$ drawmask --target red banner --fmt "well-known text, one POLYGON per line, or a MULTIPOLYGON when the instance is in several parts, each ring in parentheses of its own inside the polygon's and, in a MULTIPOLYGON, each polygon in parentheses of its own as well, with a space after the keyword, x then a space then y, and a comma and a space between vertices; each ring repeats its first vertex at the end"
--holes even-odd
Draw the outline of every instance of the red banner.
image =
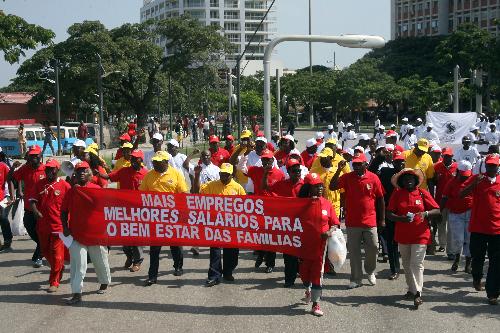
POLYGON ((311 199, 263 197, 253 196, 231 196, 163 193, 122 190, 78 188, 70 210, 70 227, 73 237, 84 245, 126 245, 145 246, 156 245, 242 248, 286 253, 304 258, 313 258, 320 250, 320 212, 319 201, 311 199))

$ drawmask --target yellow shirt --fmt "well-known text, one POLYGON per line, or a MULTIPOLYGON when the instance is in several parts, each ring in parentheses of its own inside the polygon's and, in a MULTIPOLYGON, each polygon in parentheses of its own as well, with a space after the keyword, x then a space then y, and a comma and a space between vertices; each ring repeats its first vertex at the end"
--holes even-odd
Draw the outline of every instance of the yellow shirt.
MULTIPOLYGON (((320 174, 322 173, 324 169, 321 165, 320 163, 320 159, 319 157, 314 160, 312 167, 311 165, 310 173, 316 173, 320 174)), ((337 169, 338 165, 338 163, 344 159, 340 154, 336 154, 332 161, 332 168, 333 168, 337 169)), ((351 172, 349 164, 347 163, 343 170, 342 169, 343 173, 347 173, 351 172)))
POLYGON ((232 179, 229 184, 225 185, 219 180, 212 181, 205 184, 201 185, 200 194, 227 195, 246 195, 246 193, 242 186, 232 179))
POLYGON ((160 173, 154 170, 149 171, 145 176, 138 190, 147 191, 165 192, 174 193, 184 193, 188 192, 188 190, 184 177, 181 172, 174 168, 169 166, 166 172, 160 173))
MULTIPOLYGON (((318 174, 323 182, 324 186, 324 197, 332 204, 335 209, 337 216, 340 216, 341 200, 341 195, 344 191, 344 189, 334 190, 336 191, 332 191, 328 188, 333 177, 337 170, 337 166, 328 169, 322 168, 322 172, 318 174)), ((342 171, 339 176, 341 176, 346 172, 342 171)))
POLYGON ((403 152, 405 159, 405 167, 407 168, 418 169, 422 171, 424 175, 424 181, 421 186, 422 189, 428 189, 427 180, 433 178, 435 173, 434 169, 434 165, 432 159, 430 155, 426 153, 420 157, 417 157, 413 152, 413 150, 408 150, 403 152))
POLYGON ((115 162, 115 167, 114 165, 113 171, 117 171, 121 169, 121 168, 130 167, 131 165, 130 160, 126 160, 122 157, 115 162))

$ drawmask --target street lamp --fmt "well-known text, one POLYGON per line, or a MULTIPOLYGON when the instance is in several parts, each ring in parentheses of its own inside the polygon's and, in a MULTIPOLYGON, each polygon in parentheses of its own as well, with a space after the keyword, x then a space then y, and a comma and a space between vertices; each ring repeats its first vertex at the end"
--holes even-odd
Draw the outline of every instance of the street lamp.
POLYGON ((59 92, 60 88, 59 87, 59 64, 58 60, 54 60, 55 80, 47 79, 49 78, 42 77, 39 79, 45 80, 52 84, 55 84, 55 91, 56 89, 55 98, 56 117, 57 119, 57 134, 58 156, 62 155, 61 146, 60 123, 61 125, 60 111, 60 107, 59 98, 60 100, 59 92))
POLYGON ((264 74, 264 132, 267 139, 270 140, 271 134, 271 109, 270 86, 270 61, 274 48, 279 44, 286 41, 317 42, 328 43, 335 43, 343 47, 356 48, 381 48, 386 44, 384 38, 378 36, 358 35, 327 36, 313 35, 290 35, 276 38, 269 43, 266 47, 263 60, 264 74))

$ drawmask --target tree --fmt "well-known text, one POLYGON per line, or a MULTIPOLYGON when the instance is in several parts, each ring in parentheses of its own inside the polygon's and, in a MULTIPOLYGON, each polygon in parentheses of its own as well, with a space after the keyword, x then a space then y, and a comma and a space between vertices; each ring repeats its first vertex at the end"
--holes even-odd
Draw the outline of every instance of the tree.
POLYGON ((24 50, 35 49, 40 44, 45 45, 49 44, 56 35, 51 30, 32 24, 30 24, 20 17, 14 15, 6 14, 0 9, 0 50, 4 52, 4 59, 11 64, 18 62, 20 57, 25 55, 24 50))

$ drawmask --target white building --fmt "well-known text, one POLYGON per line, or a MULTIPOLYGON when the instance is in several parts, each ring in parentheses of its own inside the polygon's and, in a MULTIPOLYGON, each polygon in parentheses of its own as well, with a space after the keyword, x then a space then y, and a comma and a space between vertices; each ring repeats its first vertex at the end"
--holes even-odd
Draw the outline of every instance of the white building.
MULTIPOLYGON (((235 67, 235 59, 244 49, 271 3, 269 0, 143 0, 143 6, 140 10, 140 22, 150 19, 164 19, 188 14, 206 25, 216 25, 221 27, 224 34, 236 47, 235 54, 227 55, 225 59, 229 67, 235 67)), ((273 7, 254 38, 241 62, 241 67, 244 75, 251 75, 258 71, 263 69, 262 61, 265 47, 274 36, 276 29, 276 9, 273 7)), ((273 71, 277 67, 282 69, 284 64, 275 60, 273 71)), ((165 48, 165 40, 157 38, 156 43, 165 48)))

